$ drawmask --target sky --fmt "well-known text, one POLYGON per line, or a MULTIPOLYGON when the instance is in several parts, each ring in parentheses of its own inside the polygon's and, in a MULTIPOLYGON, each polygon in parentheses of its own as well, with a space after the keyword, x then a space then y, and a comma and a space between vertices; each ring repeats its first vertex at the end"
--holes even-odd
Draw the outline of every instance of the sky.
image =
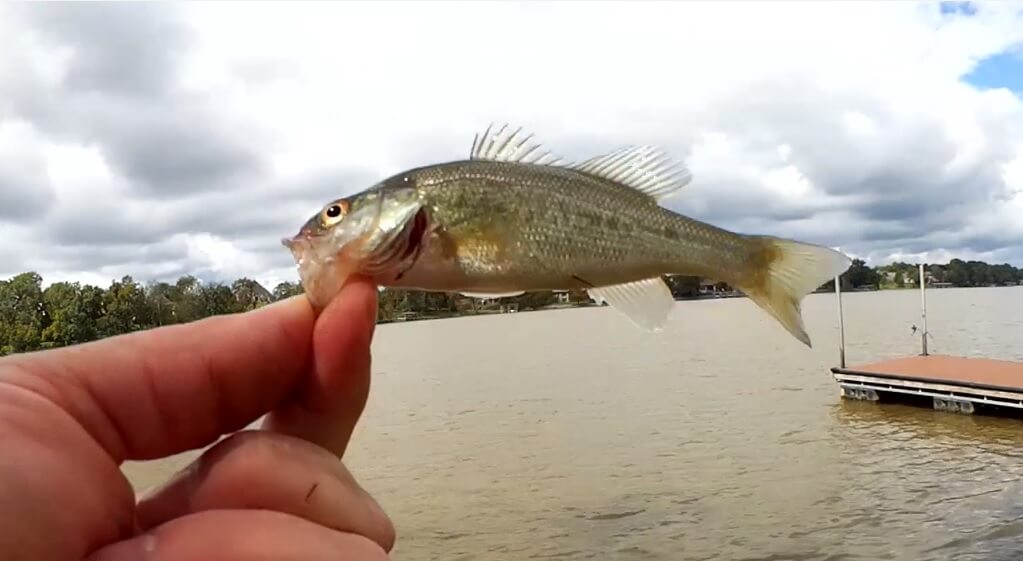
POLYGON ((147 282, 192 274, 211 282, 251 277, 268 286, 298 278, 289 252, 279 243, 325 203, 410 167, 467 157, 475 134, 493 122, 521 126, 553 152, 575 161, 631 144, 661 145, 690 168, 694 181, 664 205, 692 217, 741 232, 773 234, 831 246, 876 265, 894 260, 943 262, 954 257, 1023 264, 1023 2, 768 2, 352 3, 5 3, 0 12, 0 279, 31 269, 50 281, 75 280, 103 286, 125 274, 147 282))

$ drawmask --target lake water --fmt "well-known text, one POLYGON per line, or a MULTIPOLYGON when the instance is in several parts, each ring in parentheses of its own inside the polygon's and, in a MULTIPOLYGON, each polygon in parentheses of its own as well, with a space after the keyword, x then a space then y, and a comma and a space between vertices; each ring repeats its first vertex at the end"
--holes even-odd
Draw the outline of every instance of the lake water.
MULTIPOLYGON (((373 391, 346 461, 393 518, 399 535, 394 560, 503 560, 824 560, 939 559, 1006 561, 1023 556, 1023 422, 940 413, 924 409, 842 401, 828 369, 837 363, 837 308, 833 293, 808 296, 803 311, 815 349, 806 349, 747 299, 678 302, 669 328, 658 334, 645 334, 608 308, 588 308, 381 325, 375 343, 373 391)), ((1023 360, 1023 288, 936 289, 927 292, 931 352, 1023 360)), ((919 291, 844 294, 848 363, 917 353, 920 343, 909 327, 921 324, 919 291)), ((127 465, 125 470, 139 489, 156 483, 191 457, 184 455, 161 462, 127 465)))

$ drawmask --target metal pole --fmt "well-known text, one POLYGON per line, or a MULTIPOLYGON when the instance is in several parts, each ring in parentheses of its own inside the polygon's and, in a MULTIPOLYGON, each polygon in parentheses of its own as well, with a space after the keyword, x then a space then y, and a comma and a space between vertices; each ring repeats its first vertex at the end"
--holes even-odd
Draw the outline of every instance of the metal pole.
POLYGON ((840 275, 836 275, 834 282, 835 282, 835 289, 838 308, 840 337, 839 346, 839 363, 841 368, 845 368, 846 366, 844 327, 844 316, 842 302, 840 275))
POLYGON ((922 317, 922 328, 921 332, 922 348, 922 355, 927 357, 928 353, 927 340, 928 333, 927 324, 926 301, 926 284, 924 264, 919 264, 919 278, 921 293, 922 317))

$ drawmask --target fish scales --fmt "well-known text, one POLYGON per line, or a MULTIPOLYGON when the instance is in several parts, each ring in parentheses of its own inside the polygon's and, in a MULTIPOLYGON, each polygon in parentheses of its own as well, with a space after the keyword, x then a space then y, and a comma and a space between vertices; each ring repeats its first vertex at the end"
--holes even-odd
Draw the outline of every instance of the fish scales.
POLYGON ((506 126, 476 137, 468 159, 426 165, 400 172, 356 194, 331 201, 306 221, 296 236, 283 240, 295 258, 306 294, 317 309, 324 307, 352 274, 367 275, 381 286, 454 292, 476 297, 499 297, 540 290, 585 289, 595 301, 606 303, 643 328, 661 330, 676 303, 662 275, 691 275, 725 282, 741 291, 805 345, 812 346, 801 316, 801 299, 848 269, 852 260, 839 252, 819 245, 776 237, 733 232, 670 210, 659 203, 683 189, 691 179, 687 169, 653 146, 629 146, 576 163, 565 163, 506 126))
MULTIPOLYGON (((726 274, 748 257, 748 247, 734 234, 670 212, 635 191, 588 174, 540 166, 508 164, 482 161, 445 164, 403 174, 422 195, 433 216, 456 246, 471 248, 460 255, 457 265, 466 275, 460 282, 475 282, 474 290, 490 286, 503 291, 511 285, 532 290, 583 288, 620 281, 638 274, 654 276, 671 269, 673 274, 726 274), (691 263, 690 268, 678 267, 678 263, 691 263)), ((394 284, 405 287, 415 287, 419 279, 414 269, 394 284)))

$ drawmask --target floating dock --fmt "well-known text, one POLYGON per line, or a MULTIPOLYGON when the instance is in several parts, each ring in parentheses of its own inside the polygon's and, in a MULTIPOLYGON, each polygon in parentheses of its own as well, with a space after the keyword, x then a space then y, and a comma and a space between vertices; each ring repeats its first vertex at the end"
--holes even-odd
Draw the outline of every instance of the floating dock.
POLYGON ((840 279, 835 279, 840 328, 839 366, 831 368, 843 398, 861 400, 928 406, 937 410, 967 414, 982 413, 1023 418, 1023 363, 1010 361, 929 354, 927 347, 926 290, 924 267, 920 265, 921 304, 922 308, 921 351, 919 355, 850 366, 846 366, 840 279))
POLYGON ((939 410, 971 414, 979 411, 1000 414, 1006 413, 1023 416, 1023 363, 987 359, 937 355, 920 355, 848 367, 836 367, 831 369, 844 398, 917 404, 928 404, 939 410))

